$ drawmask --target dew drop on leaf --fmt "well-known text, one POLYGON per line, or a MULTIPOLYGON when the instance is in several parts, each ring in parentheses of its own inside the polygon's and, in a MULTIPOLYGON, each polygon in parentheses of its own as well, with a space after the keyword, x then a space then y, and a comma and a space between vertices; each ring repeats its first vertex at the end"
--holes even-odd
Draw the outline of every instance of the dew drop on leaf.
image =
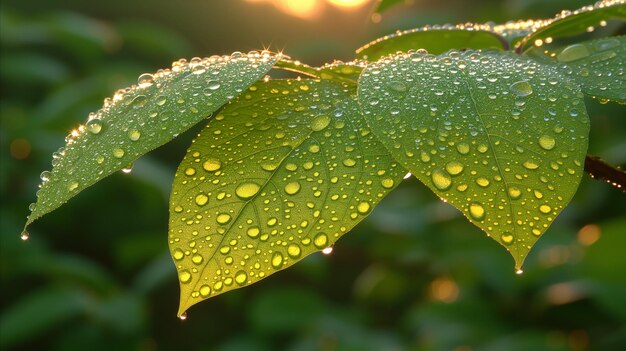
POLYGON ((219 170, 221 167, 221 163, 219 160, 215 159, 207 159, 203 164, 203 169, 207 170, 205 171, 213 172, 219 170))
POLYGON ((86 129, 92 134, 98 134, 101 132, 103 128, 103 124, 101 120, 97 118, 96 118, 89 120, 86 124, 86 129))
POLYGON ((236 194, 239 198, 244 200, 249 199, 253 197, 259 192, 260 188, 261 187, 257 184, 252 182, 244 182, 237 187, 235 191, 236 194))
POLYGON ((526 80, 522 80, 511 84, 510 87, 511 92, 513 92, 516 96, 520 97, 524 97, 529 95, 533 92, 531 84, 527 81, 526 80))
POLYGON ((556 57, 559 62, 565 63, 574 61, 582 59, 590 55, 590 51, 585 45, 581 44, 574 44, 567 47, 559 53, 556 57))
POLYGON ((435 169, 432 173, 431 178, 433 183, 437 189, 442 190, 446 190, 451 186, 452 182, 452 181, 449 175, 442 170, 438 169, 435 169))
POLYGON ((556 143, 555 139, 551 136, 547 135, 542 135, 539 139, 539 144, 542 148, 546 150, 550 150, 554 148, 556 144, 556 143))

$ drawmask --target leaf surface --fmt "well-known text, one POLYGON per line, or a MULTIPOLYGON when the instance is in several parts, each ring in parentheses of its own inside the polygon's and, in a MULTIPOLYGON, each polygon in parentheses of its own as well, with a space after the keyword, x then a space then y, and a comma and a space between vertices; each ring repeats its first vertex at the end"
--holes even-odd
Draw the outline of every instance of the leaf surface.
POLYGON ((589 123, 581 93, 577 85, 559 74, 556 69, 509 53, 452 52, 437 57, 430 55, 399 55, 381 60, 364 70, 359 81, 359 101, 371 128, 396 159, 439 196, 457 208, 472 222, 505 247, 512 255, 519 270, 533 244, 570 200, 577 189, 582 173, 587 144, 589 123))
POLYGON ((356 50, 357 58, 374 61, 386 55, 413 50, 424 49, 433 54, 440 54, 452 49, 485 49, 489 48, 498 49, 507 49, 507 43, 501 36, 489 30, 491 26, 471 25, 446 25, 442 26, 431 26, 403 31, 388 35, 375 40, 367 44, 356 50))
POLYGON ((252 84, 270 69, 276 60, 276 56, 255 53, 247 54, 236 53, 230 56, 214 57, 203 59, 196 58, 188 62, 184 60, 173 63, 172 69, 162 70, 153 75, 145 74, 139 77, 137 85, 117 92, 112 98, 106 99, 103 108, 89 116, 89 120, 66 137, 66 145, 53 154, 53 170, 43 172, 37 201, 27 221, 26 227, 38 218, 55 209, 80 192, 108 175, 126 167, 145 153, 167 142, 208 116, 252 84))
POLYGON ((212 119, 194 141, 177 170, 170 201, 169 246, 178 271, 181 290, 179 315, 198 302, 236 288, 249 285, 293 264, 309 254, 332 246, 336 240, 369 214, 379 201, 400 182, 406 171, 396 163, 367 127, 356 102, 356 86, 325 80, 274 80, 254 85, 212 119))
POLYGON ((535 46, 542 46, 548 38, 551 41, 558 38, 572 36, 588 32, 598 26, 603 26, 607 24, 607 21, 614 20, 626 21, 626 5, 623 0, 606 0, 600 1, 593 5, 586 6, 574 11, 565 10, 558 14, 553 19, 538 20, 531 26, 536 28, 518 43, 519 51, 523 52, 535 46))
POLYGON ((620 103, 626 103, 626 36, 618 36, 586 41, 574 44, 555 50, 544 50, 536 48, 528 52, 529 56, 536 58, 543 62, 558 65, 562 72, 577 81, 583 92, 604 102, 613 101, 620 103))

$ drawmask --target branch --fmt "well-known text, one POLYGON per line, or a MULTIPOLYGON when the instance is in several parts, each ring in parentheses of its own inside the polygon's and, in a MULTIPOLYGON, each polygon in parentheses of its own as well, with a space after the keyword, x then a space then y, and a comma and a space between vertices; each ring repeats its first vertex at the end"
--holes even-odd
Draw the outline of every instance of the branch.
POLYGON ((584 169, 592 178, 605 181, 614 187, 626 192, 626 171, 608 164, 598 157, 596 156, 586 155, 584 169))

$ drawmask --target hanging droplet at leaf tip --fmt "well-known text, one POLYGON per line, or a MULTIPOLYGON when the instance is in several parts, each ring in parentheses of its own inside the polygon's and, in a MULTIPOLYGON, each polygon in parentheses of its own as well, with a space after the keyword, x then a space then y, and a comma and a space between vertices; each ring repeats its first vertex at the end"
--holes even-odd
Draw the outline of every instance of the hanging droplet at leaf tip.
POLYGON ((328 255, 332 253, 333 249, 333 247, 327 247, 323 249, 322 252, 324 255, 328 255))
POLYGON ((519 275, 523 274, 523 270, 521 269, 516 269, 515 273, 518 275, 519 275))
POLYGON ((182 321, 186 320, 187 318, 187 314, 188 313, 184 312, 177 317, 182 321))
POLYGON ((29 240, 30 236, 29 232, 27 230, 23 230, 20 237, 21 237, 21 240, 25 241, 29 240))

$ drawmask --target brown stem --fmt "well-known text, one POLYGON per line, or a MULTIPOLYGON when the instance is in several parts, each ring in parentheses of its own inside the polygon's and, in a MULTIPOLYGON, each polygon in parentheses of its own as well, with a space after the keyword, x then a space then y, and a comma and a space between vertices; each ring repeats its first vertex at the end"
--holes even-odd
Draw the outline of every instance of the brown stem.
POLYGON ((608 164, 598 157, 596 156, 586 155, 584 169, 592 178, 605 181, 614 187, 626 192, 626 171, 608 164))

